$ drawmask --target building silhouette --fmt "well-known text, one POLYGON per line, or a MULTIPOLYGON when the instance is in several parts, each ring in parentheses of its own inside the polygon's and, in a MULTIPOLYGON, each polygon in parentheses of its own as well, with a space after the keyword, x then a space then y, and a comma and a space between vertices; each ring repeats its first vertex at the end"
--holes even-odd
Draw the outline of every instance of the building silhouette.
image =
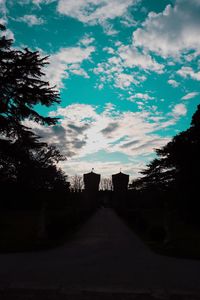
POLYGON ((128 190, 129 176, 130 175, 125 174, 120 171, 119 173, 115 174, 112 175, 112 180, 113 188, 114 192, 126 192, 128 190))
POLYGON ((101 176, 100 175, 95 173, 92 170, 91 172, 83 175, 83 179, 84 183, 85 191, 90 192, 97 192, 99 189, 99 185, 101 176))

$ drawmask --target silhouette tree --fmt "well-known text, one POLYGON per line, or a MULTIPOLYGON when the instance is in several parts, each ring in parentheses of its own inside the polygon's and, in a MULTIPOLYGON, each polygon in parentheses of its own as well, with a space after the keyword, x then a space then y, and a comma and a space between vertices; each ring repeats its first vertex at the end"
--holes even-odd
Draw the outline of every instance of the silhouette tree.
POLYGON ((19 50, 12 47, 13 41, 5 37, 4 33, 5 27, 0 24, 0 32, 2 33, 0 37, 0 103, 0 187, 8 190, 10 184, 19 190, 52 190, 56 188, 66 187, 66 177, 63 172, 56 167, 56 163, 65 159, 56 148, 40 141, 38 137, 28 127, 24 126, 23 121, 27 120, 31 120, 44 125, 53 125, 57 123, 57 118, 45 117, 38 113, 34 108, 37 104, 48 106, 60 102, 59 93, 52 87, 50 87, 48 82, 41 79, 44 75, 42 71, 43 67, 47 64, 47 57, 41 57, 38 51, 33 52, 28 49, 19 50))
POLYGON ((83 188, 83 180, 82 176, 76 175, 74 175, 71 180, 71 189, 75 192, 80 192, 83 188))
POLYGON ((112 190, 113 186, 112 188, 112 179, 110 178, 102 178, 100 182, 100 190, 112 190))
MULTIPOLYGON (((0 112, 0 129, 3 134, 17 138, 20 133, 24 128, 20 123, 25 119, 29 119, 44 124, 50 125, 56 123, 56 118, 44 117, 34 110, 33 107, 37 104, 48 106, 60 102, 59 95, 57 91, 50 87, 48 82, 41 80, 41 78, 44 74, 41 69, 47 64, 47 57, 41 57, 38 51, 34 52, 27 49, 21 50, 16 50, 11 47, 13 41, 8 39, 3 35, 0 39, 0 89, 1 93, 0 112)), ((1 25, 0 30, 6 29, 1 25)))
POLYGON ((200 206, 197 195, 199 194, 199 182, 200 160, 200 105, 198 105, 197 109, 192 118, 191 126, 186 130, 177 135, 168 143, 162 148, 156 150, 158 158, 154 159, 147 167, 147 169, 141 172, 145 177, 140 178, 138 183, 144 188, 151 189, 153 188, 157 191, 170 192, 172 197, 168 197, 168 202, 173 200, 178 209, 184 213, 190 214, 193 218, 197 212, 196 218, 197 217, 200 206))

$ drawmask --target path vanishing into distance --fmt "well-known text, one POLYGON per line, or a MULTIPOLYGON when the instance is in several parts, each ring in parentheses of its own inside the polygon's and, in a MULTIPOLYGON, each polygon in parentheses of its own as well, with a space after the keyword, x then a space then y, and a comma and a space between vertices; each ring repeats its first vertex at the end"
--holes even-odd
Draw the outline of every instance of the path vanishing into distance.
MULTIPOLYGON (((118 298, 121 292, 128 297, 135 293, 139 296, 134 299, 149 299, 151 298, 140 298, 139 295, 153 295, 165 293, 165 296, 170 293, 174 294, 197 293, 200 297, 200 261, 181 259, 166 257, 155 254, 145 245, 137 237, 110 208, 101 208, 88 220, 74 237, 64 245, 53 249, 43 251, 5 254, 0 254, 0 285, 1 293, 3 290, 16 291, 36 290, 51 291, 51 296, 58 291, 73 294, 75 298, 66 298, 69 299, 100 299, 96 296, 87 298, 88 293, 94 293, 101 294, 101 299, 110 299, 109 297, 102 297, 102 293, 113 296, 113 299, 132 299, 134 298, 118 298), (82 293, 80 298, 75 297, 76 293, 82 293)), ((155 299, 169 299, 164 297, 155 296, 155 299)), ((48 299, 61 299, 57 296, 48 299)), ((189 298, 193 299, 191 295, 189 298)))

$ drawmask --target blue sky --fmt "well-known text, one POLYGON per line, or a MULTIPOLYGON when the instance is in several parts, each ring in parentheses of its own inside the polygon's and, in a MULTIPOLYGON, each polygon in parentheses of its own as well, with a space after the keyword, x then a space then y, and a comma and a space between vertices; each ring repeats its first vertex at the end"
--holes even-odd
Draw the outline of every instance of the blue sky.
POLYGON ((49 55, 49 64, 44 71, 51 85, 56 85, 61 94, 61 104, 49 108, 37 106, 37 110, 45 115, 58 116, 60 120, 57 126, 48 128, 26 121, 35 131, 47 141, 56 145, 69 158, 60 165, 68 175, 81 174, 89 171, 93 168, 104 176, 108 176, 121 170, 126 173, 130 174, 132 178, 139 176, 139 172, 155 155, 155 149, 163 146, 177 133, 189 127, 192 115, 200 101, 199 87, 200 79, 200 0, 78 0, 74 1, 66 0, 0 0, 1 22, 7 26, 7 36, 14 38, 14 47, 28 47, 33 50, 39 50, 44 55, 49 55))

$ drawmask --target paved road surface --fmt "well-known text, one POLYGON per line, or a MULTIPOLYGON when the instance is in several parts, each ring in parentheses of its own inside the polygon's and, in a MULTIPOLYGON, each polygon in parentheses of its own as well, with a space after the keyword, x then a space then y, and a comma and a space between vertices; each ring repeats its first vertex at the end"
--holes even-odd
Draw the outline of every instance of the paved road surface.
POLYGON ((137 291, 137 293, 142 293, 146 291, 171 291, 179 293, 186 292, 200 294, 200 261, 196 261, 163 257, 152 253, 138 238, 121 220, 111 209, 106 208, 102 208, 89 220, 75 236, 73 240, 60 247, 46 251, 28 253, 6 254, 0 254, 0 287, 36 289, 61 289, 73 291, 97 291, 102 292, 111 291, 115 292, 126 291, 137 291))

